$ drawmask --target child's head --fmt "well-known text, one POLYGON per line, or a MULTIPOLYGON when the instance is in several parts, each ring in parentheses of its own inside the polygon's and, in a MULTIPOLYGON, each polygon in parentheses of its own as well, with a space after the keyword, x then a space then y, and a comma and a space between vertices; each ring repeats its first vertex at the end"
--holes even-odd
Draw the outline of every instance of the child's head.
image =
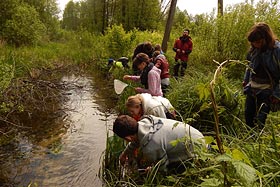
POLYGON ((117 60, 121 62, 124 68, 129 68, 128 61, 129 63, 129 59, 126 57, 121 57, 117 60))
POLYGON ((109 61, 108 62, 107 66, 112 66, 114 61, 115 60, 111 58, 107 60, 109 61))
POLYGON ((148 55, 144 53, 140 53, 138 54, 137 54, 135 58, 133 60, 133 66, 136 67, 138 68, 136 69, 142 70, 149 64, 150 60, 148 55))
POLYGON ((127 115, 119 115, 115 121, 114 120, 113 127, 113 132, 119 136, 120 137, 125 139, 128 135, 129 136, 137 134, 138 130, 138 124, 136 120, 131 117, 127 115))
POLYGON ((157 51, 161 51, 161 45, 160 44, 156 44, 154 48, 156 52, 157 51))
POLYGON ((125 104, 128 111, 132 117, 138 121, 142 117, 143 113, 143 108, 142 108, 143 106, 142 101, 143 103, 142 99, 143 100, 140 94, 136 94, 138 95, 134 95, 127 98, 129 99, 127 99, 125 104))
POLYGON ((143 46, 143 49, 146 54, 152 53, 153 49, 153 47, 151 43, 152 42, 145 42, 143 46))

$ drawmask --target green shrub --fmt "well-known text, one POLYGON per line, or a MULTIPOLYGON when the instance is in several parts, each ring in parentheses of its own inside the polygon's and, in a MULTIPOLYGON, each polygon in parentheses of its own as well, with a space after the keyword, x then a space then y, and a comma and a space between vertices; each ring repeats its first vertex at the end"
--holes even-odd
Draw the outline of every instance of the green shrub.
POLYGON ((10 86, 11 81, 14 77, 15 65, 15 61, 14 57, 11 53, 6 57, 4 57, 0 58, 0 91, 1 93, 7 88, 10 86))
POLYGON ((128 50, 132 48, 131 43, 131 39, 130 37, 131 33, 125 33, 127 32, 123 29, 122 25, 118 26, 119 25, 114 25, 110 28, 108 28, 105 36, 105 40, 104 42, 106 46, 105 51, 106 49, 107 53, 111 58, 116 59, 122 56, 129 56, 128 50))
POLYGON ((36 10, 32 7, 26 4, 22 4, 21 6, 17 6, 14 10, 14 12, 12 16, 12 19, 7 21, 5 27, 4 32, 4 36, 9 43, 14 44, 17 46, 24 45, 28 45, 35 44, 40 40, 44 33, 46 28, 40 20, 39 16, 36 10))

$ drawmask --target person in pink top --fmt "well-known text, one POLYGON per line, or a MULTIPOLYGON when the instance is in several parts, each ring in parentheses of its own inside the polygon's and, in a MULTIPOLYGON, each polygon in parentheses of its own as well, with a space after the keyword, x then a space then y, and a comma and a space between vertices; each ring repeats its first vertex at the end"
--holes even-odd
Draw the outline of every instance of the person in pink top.
POLYGON ((123 79, 126 80, 130 80, 138 82, 142 82, 140 83, 146 88, 136 87, 135 90, 138 93, 148 93, 152 95, 153 96, 163 96, 163 93, 161 87, 161 79, 160 74, 161 76, 161 70, 154 66, 154 64, 150 62, 150 59, 148 55, 144 53, 140 53, 136 55, 136 56, 133 60, 133 66, 137 67, 141 72, 140 76, 134 75, 124 75, 123 79))

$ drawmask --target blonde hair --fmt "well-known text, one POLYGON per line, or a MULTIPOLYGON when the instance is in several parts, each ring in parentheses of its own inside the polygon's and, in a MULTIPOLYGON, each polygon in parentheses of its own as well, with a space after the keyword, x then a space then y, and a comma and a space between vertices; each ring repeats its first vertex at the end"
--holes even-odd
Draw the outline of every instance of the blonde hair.
POLYGON ((127 101, 126 99, 126 104, 125 104, 127 108, 132 108, 138 106, 142 106, 143 100, 140 94, 139 94, 132 96, 128 97, 127 101))

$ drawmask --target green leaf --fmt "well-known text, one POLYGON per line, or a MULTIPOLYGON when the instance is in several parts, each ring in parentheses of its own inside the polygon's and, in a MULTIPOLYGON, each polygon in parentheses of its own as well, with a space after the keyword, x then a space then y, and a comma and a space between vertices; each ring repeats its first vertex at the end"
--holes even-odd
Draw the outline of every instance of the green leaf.
POLYGON ((251 163, 247 156, 242 152, 240 150, 236 149, 235 148, 232 152, 232 156, 234 160, 242 161, 246 161, 244 162, 248 164, 251 165, 251 163))
POLYGON ((169 142, 171 145, 175 147, 180 141, 177 139, 178 140, 173 140, 169 142))
POLYGON ((170 175, 171 176, 167 176, 167 180, 171 182, 175 182, 179 179, 177 179, 170 175))
POLYGON ((215 141, 214 137, 210 136, 204 136, 205 143, 208 144, 214 143, 215 141))
POLYGON ((179 124, 179 122, 175 122, 177 123, 174 123, 172 129, 176 128, 179 124))
POLYGON ((222 154, 224 155, 220 155, 215 158, 218 162, 227 161, 232 161, 232 157, 231 156, 227 154, 222 154))
POLYGON ((210 91, 208 86, 209 86, 208 82, 207 84, 199 83, 199 85, 198 83, 196 87, 195 87, 198 93, 200 101, 201 100, 202 102, 202 100, 206 100, 208 99, 210 95, 210 91))
POLYGON ((245 185, 249 186, 253 186, 253 184, 257 178, 256 172, 255 168, 252 167, 243 162, 239 161, 233 161, 232 163, 235 169, 236 169, 236 173, 241 179, 245 185))
POLYGON ((176 146, 177 144, 181 142, 185 142, 186 140, 186 139, 184 136, 183 138, 179 138, 175 140, 173 140, 169 142, 172 146, 176 146))
POLYGON ((198 186, 203 187, 216 187, 223 186, 223 181, 220 180, 215 178, 210 178, 212 179, 201 179, 205 182, 203 182, 198 186))

